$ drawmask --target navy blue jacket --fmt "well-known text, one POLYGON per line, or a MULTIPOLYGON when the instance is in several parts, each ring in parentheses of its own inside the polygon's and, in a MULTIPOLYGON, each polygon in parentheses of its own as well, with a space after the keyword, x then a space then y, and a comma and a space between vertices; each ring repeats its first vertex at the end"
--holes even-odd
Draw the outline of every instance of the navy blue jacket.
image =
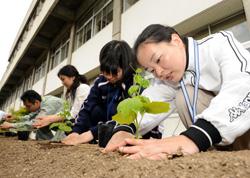
POLYGON ((87 98, 84 102, 82 107, 78 115, 77 120, 74 126, 73 127, 73 132, 79 133, 80 134, 89 130, 91 131, 95 139, 96 137, 97 139, 97 134, 98 132, 97 127, 97 123, 100 121, 106 121, 111 120, 113 115, 116 114, 116 110, 118 103, 124 99, 128 98, 128 91, 129 87, 133 84, 133 75, 131 74, 126 77, 125 76, 125 80, 115 84, 113 84, 106 80, 106 78, 102 75, 99 76, 96 80, 93 87, 91 89, 89 94, 87 98), (94 115, 99 115, 105 117, 100 120, 93 116, 94 115), (94 109, 97 108, 102 108, 102 112, 101 110, 96 110, 94 109), (99 112, 97 113, 91 113, 93 112, 99 112))

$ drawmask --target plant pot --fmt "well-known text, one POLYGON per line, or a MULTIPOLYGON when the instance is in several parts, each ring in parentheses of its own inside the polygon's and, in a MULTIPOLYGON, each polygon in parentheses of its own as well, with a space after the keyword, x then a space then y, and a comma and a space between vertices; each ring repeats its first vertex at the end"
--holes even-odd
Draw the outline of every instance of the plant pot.
POLYGON ((104 123, 100 122, 99 124, 98 122, 98 144, 99 146, 104 148, 104 146, 105 148, 107 144, 111 138, 113 133, 114 125, 108 123, 104 123))
POLYGON ((23 140, 24 141, 28 140, 30 132, 31 131, 19 131, 17 132, 18 138, 18 140, 23 140))
POLYGON ((17 135, 16 133, 12 132, 6 132, 3 134, 7 137, 13 137, 17 135))

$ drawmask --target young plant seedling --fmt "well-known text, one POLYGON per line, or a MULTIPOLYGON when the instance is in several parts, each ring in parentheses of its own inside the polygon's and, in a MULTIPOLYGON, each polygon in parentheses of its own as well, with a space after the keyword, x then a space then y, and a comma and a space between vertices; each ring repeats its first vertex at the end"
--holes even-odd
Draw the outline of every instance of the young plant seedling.
POLYGON ((25 107, 20 107, 19 109, 15 111, 14 108, 10 109, 9 112, 14 119, 10 121, 13 122, 18 122, 22 121, 22 117, 30 113, 28 111, 25 107))
POLYGON ((138 112, 139 114, 140 112, 142 118, 140 122, 141 122, 145 113, 157 114, 167 112, 170 108, 169 103, 164 102, 150 101, 149 97, 141 96, 141 94, 142 90, 148 87, 150 83, 149 80, 145 79, 143 76, 143 70, 139 68, 135 71, 135 73, 133 79, 133 85, 129 88, 128 93, 129 94, 131 98, 128 98, 120 102, 117 107, 117 114, 112 117, 112 119, 116 121, 120 124, 129 124, 133 123, 136 127, 136 138, 140 138, 139 132, 140 124, 137 119, 138 112))
POLYGON ((60 130, 66 132, 70 132, 72 131, 71 126, 74 124, 69 120, 73 118, 71 118, 70 110, 70 106, 69 102, 65 101, 64 100, 63 106, 63 110, 57 114, 62 118, 64 119, 60 122, 53 123, 50 125, 50 129, 57 128, 57 130, 60 130))

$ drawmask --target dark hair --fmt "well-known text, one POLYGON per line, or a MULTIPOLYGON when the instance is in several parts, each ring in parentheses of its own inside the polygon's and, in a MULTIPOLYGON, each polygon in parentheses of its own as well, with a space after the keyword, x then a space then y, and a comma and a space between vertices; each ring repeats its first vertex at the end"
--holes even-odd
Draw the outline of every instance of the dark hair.
POLYGON ((123 41, 113 40, 104 45, 104 46, 101 50, 99 58, 100 66, 100 71, 108 73, 108 74, 117 75, 118 69, 119 68, 121 68, 123 72, 123 78, 124 78, 128 75, 132 74, 136 68, 137 67, 136 58, 134 53, 130 46, 129 46, 127 42, 123 41))
POLYGON ((24 102, 28 101, 29 102, 33 104, 34 104, 36 100, 40 101, 40 102, 42 101, 41 97, 36 91, 32 90, 28 90, 24 92, 21 97, 21 100, 24 102))
POLYGON ((136 54, 137 54, 137 51, 140 44, 147 42, 153 42, 158 43, 163 41, 168 42, 170 43, 172 34, 177 34, 182 40, 183 42, 183 37, 179 35, 177 31, 173 28, 168 26, 164 26, 159 24, 154 24, 147 26, 137 38, 136 40, 133 48, 136 54))
POLYGON ((75 98, 76 89, 77 89, 81 82, 82 83, 88 84, 86 77, 84 75, 80 75, 77 69, 72 65, 65 65, 67 66, 62 67, 59 71, 57 75, 58 75, 59 79, 61 74, 62 75, 69 77, 75 77, 75 78, 72 85, 69 89, 67 89, 66 95, 68 95, 70 93, 73 99, 75 98))

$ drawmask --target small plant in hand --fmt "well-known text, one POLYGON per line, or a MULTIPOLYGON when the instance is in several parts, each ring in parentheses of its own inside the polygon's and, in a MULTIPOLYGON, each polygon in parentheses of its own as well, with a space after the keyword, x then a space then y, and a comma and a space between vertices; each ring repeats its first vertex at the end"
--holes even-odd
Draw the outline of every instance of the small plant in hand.
MULTIPOLYGON (((9 111, 10 114, 13 119, 9 120, 7 121, 11 123, 16 123, 24 121, 22 119, 23 115, 24 116, 30 113, 28 111, 25 107, 21 107, 17 110, 14 110, 14 108, 11 108, 9 111)), ((7 132, 12 132, 16 133, 18 131, 28 131, 32 129, 28 128, 30 127, 24 126, 17 129, 15 128, 5 129, 0 129, 1 134, 2 133, 7 132)), ((1 124, 6 120, 2 120, 0 124, 1 124)))
POLYGON ((22 120, 21 118, 26 115, 29 114, 28 110, 24 107, 20 107, 19 109, 15 111, 12 107, 12 110, 11 108, 9 112, 13 118, 13 119, 9 121, 14 123, 17 122, 21 122, 22 120))
POLYGON ((70 132, 72 131, 72 127, 73 123, 69 120, 73 118, 71 118, 70 110, 70 106, 69 102, 65 101, 64 100, 63 106, 63 110, 59 113, 58 114, 63 120, 60 122, 53 123, 50 125, 50 129, 54 129, 59 130, 66 132, 70 132))
POLYGON ((117 114, 112 117, 112 119, 116 121, 120 124, 129 124, 133 123, 136 127, 136 138, 140 138, 139 132, 138 132, 140 127, 140 123, 142 120, 145 113, 158 114, 166 112, 170 109, 169 103, 164 102, 150 101, 149 97, 141 96, 141 94, 142 90, 148 87, 150 83, 149 80, 145 79, 143 76, 143 70, 139 68, 135 71, 135 73, 133 79, 133 85, 129 88, 128 93, 130 97, 120 102, 117 107, 117 114), (142 117, 140 122, 138 122, 137 117, 138 113, 140 113, 141 117, 142 117))

